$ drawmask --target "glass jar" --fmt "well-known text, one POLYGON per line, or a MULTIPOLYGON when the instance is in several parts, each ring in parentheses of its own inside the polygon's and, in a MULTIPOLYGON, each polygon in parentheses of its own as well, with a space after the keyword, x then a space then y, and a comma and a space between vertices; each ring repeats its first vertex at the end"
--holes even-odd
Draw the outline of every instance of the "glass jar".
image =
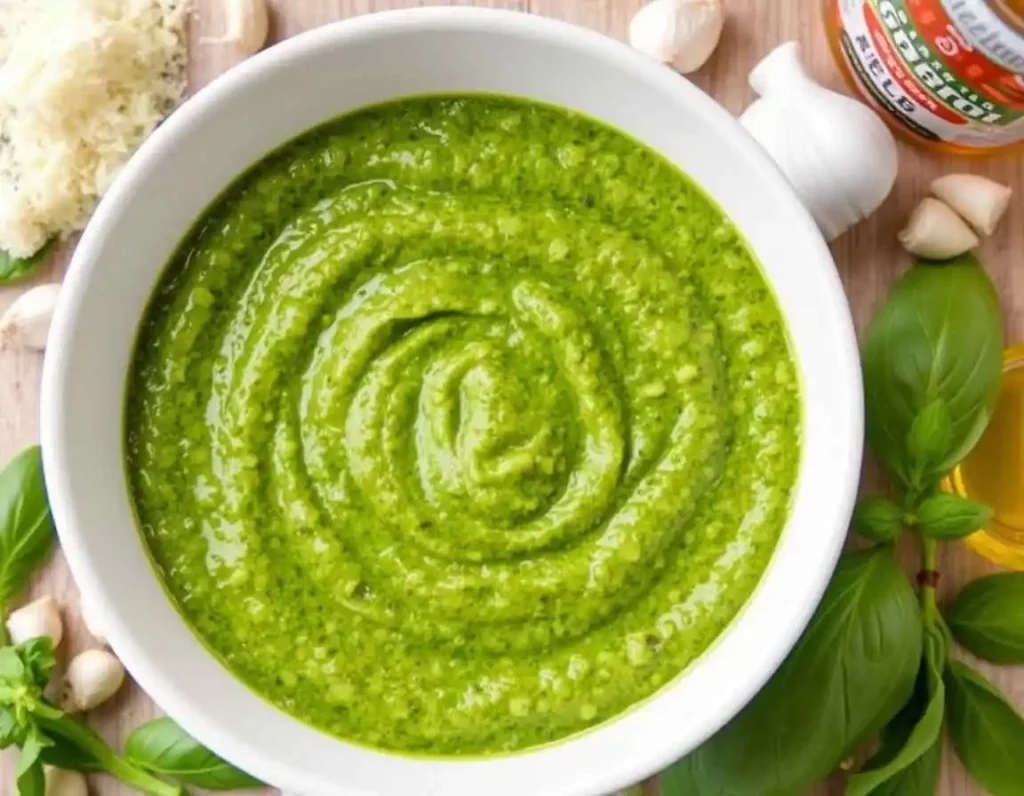
POLYGON ((986 155, 1010 150, 1024 152, 1024 0, 824 0, 827 27, 834 53, 849 83, 902 137, 926 148, 959 154, 986 155))
POLYGON ((947 480, 944 486, 948 491, 982 502, 992 507, 994 513, 987 526, 965 540, 967 544, 982 555, 999 564, 1024 571, 1024 344, 1010 347, 1004 354, 1004 373, 999 398, 989 425, 978 444, 947 480))

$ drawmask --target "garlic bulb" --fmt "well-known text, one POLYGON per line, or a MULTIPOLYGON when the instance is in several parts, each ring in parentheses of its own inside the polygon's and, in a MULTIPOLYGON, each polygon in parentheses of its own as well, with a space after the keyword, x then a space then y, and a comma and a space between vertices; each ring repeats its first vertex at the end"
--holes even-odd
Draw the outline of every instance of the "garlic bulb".
POLYGON ((47 338, 60 291, 60 283, 38 285, 31 288, 17 298, 0 317, 0 347, 21 346, 40 351, 45 349, 47 338))
POLYGON ((55 649, 59 645, 63 637, 63 626, 58 603, 51 596, 45 596, 12 612, 6 622, 7 631, 12 643, 20 644, 30 639, 43 636, 49 636, 55 649))
POLYGON ((227 20, 226 30, 223 36, 212 38, 201 38, 200 43, 232 43, 241 56, 249 56, 259 51, 265 45, 269 31, 269 15, 266 0, 226 0, 225 13, 227 20))
POLYGON ((979 175, 967 174, 952 174, 936 179, 931 185, 931 192, 948 205, 967 221, 980 234, 986 236, 992 235, 1006 211, 1012 196, 1012 190, 1008 187, 979 175))
POLYGON ((631 46, 685 74, 695 71, 704 65, 718 45, 725 22, 725 11, 721 0, 653 0, 638 11, 631 21, 628 36, 631 46))
POLYGON ((943 260, 959 256, 974 248, 979 242, 978 238, 962 219, 949 207, 941 201, 930 197, 922 200, 911 216, 907 226, 898 236, 901 243, 907 251, 928 259, 943 260))
POLYGON ((44 769, 45 785, 45 796, 89 796, 85 777, 79 772, 66 770, 47 765, 44 769))
POLYGON ((125 670, 119 660, 109 652, 102 650, 86 650, 75 657, 68 665, 66 676, 68 690, 64 701, 66 709, 73 711, 87 711, 105 702, 119 689, 125 678, 125 670))
POLYGON ((896 142, 885 124, 866 106, 850 98, 824 88, 809 77, 802 66, 799 45, 794 41, 780 46, 755 67, 750 76, 750 84, 760 96, 741 117, 740 122, 774 159, 818 224, 826 238, 832 240, 874 212, 888 196, 896 179, 898 166, 896 142))

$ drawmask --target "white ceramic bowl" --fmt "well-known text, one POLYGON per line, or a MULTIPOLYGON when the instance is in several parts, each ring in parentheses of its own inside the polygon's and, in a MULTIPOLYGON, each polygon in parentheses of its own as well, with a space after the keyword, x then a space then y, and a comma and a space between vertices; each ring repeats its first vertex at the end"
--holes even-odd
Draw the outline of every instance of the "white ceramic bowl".
POLYGON ((748 701, 791 649, 821 596, 844 539, 859 474, 862 433, 861 386, 853 327, 829 251, 814 224, 773 164, 724 110, 680 76, 609 39, 579 28, 526 15, 467 9, 426 9, 361 17, 303 34, 241 64, 186 103, 140 149, 101 204, 75 252, 50 338, 43 380, 42 435, 46 479, 60 538, 76 580, 106 628, 113 647, 142 688, 202 743, 269 783, 300 794, 436 794, 446 796, 595 796, 638 781, 677 759, 716 731, 748 701), (126 376, 137 326, 161 270, 189 225, 231 180, 266 152, 317 123, 361 106, 416 93, 478 90, 526 96, 576 109, 623 129, 666 155, 707 189, 744 233, 769 275, 788 322, 803 382, 804 436, 801 468, 791 518, 762 583, 741 614, 710 650, 658 696, 602 727, 548 748, 490 760, 444 761, 405 758, 351 746, 302 724, 255 696, 205 651, 167 599, 145 554, 126 493, 122 435, 126 376))

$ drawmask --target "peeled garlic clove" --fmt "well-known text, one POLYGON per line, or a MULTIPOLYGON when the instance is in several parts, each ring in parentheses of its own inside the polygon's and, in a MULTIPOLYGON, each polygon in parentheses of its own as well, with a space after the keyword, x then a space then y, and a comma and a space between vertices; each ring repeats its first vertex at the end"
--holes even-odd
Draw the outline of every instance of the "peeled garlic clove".
POLYGON ((44 350, 60 290, 60 284, 52 283, 34 286, 18 297, 0 317, 0 347, 21 346, 36 350, 44 350))
POLYGON ((45 796, 88 796, 88 792, 86 779, 81 773, 58 768, 48 765, 44 767, 45 787, 45 796))
POLYGON ((93 650, 83 651, 73 659, 68 666, 66 677, 68 689, 65 700, 66 709, 74 711, 87 711, 105 702, 119 689, 125 678, 125 670, 119 660, 106 650, 93 650))
POLYGON ((269 30, 269 15, 266 0, 227 0, 225 11, 227 22, 226 30, 223 36, 214 38, 201 38, 200 43, 230 43, 234 45, 239 54, 246 57, 259 51, 265 45, 269 30))
POLYGON ((631 21, 628 36, 631 46, 685 74, 695 71, 705 64, 718 45, 725 22, 725 11, 721 0, 653 0, 638 11, 631 21))
POLYGON ((12 643, 16 645, 33 638, 44 636, 50 637, 54 648, 59 645, 63 637, 63 626, 58 603, 51 596, 46 596, 24 606, 11 613, 6 623, 7 631, 12 643))
POLYGON ((889 194, 895 182, 898 169, 897 147, 892 134, 874 112, 856 100, 829 90, 812 80, 802 65, 799 45, 794 41, 778 47, 756 66, 750 75, 750 85, 761 96, 741 115, 740 122, 773 158, 819 226, 826 239, 832 240, 877 210, 889 194))
POLYGON ((932 193, 967 220, 978 233, 985 236, 993 234, 1008 206, 1012 195, 1012 190, 1008 187, 979 175, 967 174, 952 174, 936 179, 931 186, 932 193))
POLYGON ((90 635, 97 641, 105 646, 109 646, 108 640, 102 625, 96 616, 91 601, 82 595, 80 599, 79 612, 85 626, 90 635))
POLYGON ((948 206, 939 200, 929 197, 922 200, 911 216, 907 226, 899 235, 899 240, 907 251, 928 259, 943 260, 962 255, 979 244, 978 238, 962 219, 948 206))

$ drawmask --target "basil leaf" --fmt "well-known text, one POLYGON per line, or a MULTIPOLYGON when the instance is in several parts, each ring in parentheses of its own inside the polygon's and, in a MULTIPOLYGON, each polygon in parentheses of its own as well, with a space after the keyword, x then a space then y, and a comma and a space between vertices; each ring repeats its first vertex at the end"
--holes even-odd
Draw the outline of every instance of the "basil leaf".
MULTIPOLYGON (((943 681, 943 672, 948 654, 948 643, 941 629, 933 625, 926 628, 925 639, 925 651, 913 698, 886 729, 879 752, 860 773, 849 778, 845 792, 846 796, 868 796, 898 777, 908 768, 935 749, 941 749, 941 737, 945 707, 945 691, 943 681)), ((915 777, 927 772, 930 768, 916 773, 915 777)))
POLYGON ((890 500, 883 498, 866 498, 861 500, 856 504, 852 521, 853 526, 859 534, 872 541, 883 543, 893 540, 901 534, 903 529, 903 511, 897 504, 890 500))
POLYGON ((32 255, 23 258, 15 257, 0 249, 0 284, 7 284, 21 279, 27 276, 41 263, 49 256, 56 239, 51 239, 32 255))
POLYGON ((956 753, 973 779, 993 796, 1024 796, 1024 719, 1005 699, 998 689, 976 672, 960 662, 952 661, 946 671, 947 701, 949 716, 949 735, 956 753))
POLYGON ((43 749, 50 742, 34 726, 29 732, 22 746, 18 760, 16 774, 19 796, 45 796, 45 780, 40 756, 43 749))
POLYGON ((148 722, 138 727, 128 736, 125 746, 125 755, 132 763, 153 773, 166 776, 188 785, 215 790, 228 790, 261 785, 259 781, 223 760, 194 740, 172 720, 165 717, 148 722))
POLYGON ((37 759, 33 763, 23 770, 19 759, 18 771, 17 778, 18 796, 45 796, 46 791, 45 782, 45 776, 42 762, 37 759))
POLYGON ((909 463, 914 477, 920 484, 925 474, 940 466, 951 445, 952 431, 952 421, 947 404, 942 397, 933 400, 916 415, 907 434, 906 444, 909 463))
POLYGON ((948 623, 957 641, 977 657, 1000 664, 1024 664, 1024 572, 997 574, 975 580, 966 586, 959 594, 948 611, 948 623))
POLYGON ((796 794, 833 770, 843 759, 888 723, 911 696, 922 654, 921 618, 914 590, 888 549, 879 548, 844 556, 806 633, 767 685, 737 717, 719 733, 678 765, 690 770, 678 773, 691 781, 699 796, 722 793, 731 796, 778 796, 796 794))
POLYGON ((688 762, 690 758, 685 758, 660 774, 658 781, 659 792, 660 796, 711 796, 713 795, 698 790, 694 780, 691 768, 688 762))
POLYGON ((863 356, 867 437, 876 457, 886 470, 908 490, 925 488, 962 460, 977 442, 991 417, 1001 380, 1003 333, 998 297, 993 284, 973 255, 966 255, 943 264, 917 264, 895 284, 867 330, 863 356), (919 413, 939 398, 945 402, 951 424, 949 440, 941 460, 916 473, 907 448, 909 432, 919 413))
POLYGON ((0 708, 0 749, 6 749, 12 745, 20 743, 21 729, 14 714, 10 709, 4 708, 0 708))
POLYGON ((16 455, 0 473, 0 608, 25 586, 29 578, 45 559, 53 544, 53 525, 44 485, 39 446, 33 446, 16 455))
POLYGON ((870 796, 933 796, 937 793, 941 774, 942 752, 941 736, 926 752, 905 768, 870 792, 870 796))
POLYGON ((11 685, 19 685, 23 683, 26 672, 26 666, 14 647, 7 646, 0 648, 0 683, 11 685))
POLYGON ((48 635, 30 639, 15 648, 18 655, 35 685, 42 689, 48 684, 51 673, 56 664, 56 658, 54 653, 52 640, 48 635))
POLYGON ((985 526, 992 516, 992 510, 987 505, 952 494, 938 493, 927 498, 919 504, 915 511, 917 531, 926 537, 939 540, 956 540, 972 534, 985 526))

